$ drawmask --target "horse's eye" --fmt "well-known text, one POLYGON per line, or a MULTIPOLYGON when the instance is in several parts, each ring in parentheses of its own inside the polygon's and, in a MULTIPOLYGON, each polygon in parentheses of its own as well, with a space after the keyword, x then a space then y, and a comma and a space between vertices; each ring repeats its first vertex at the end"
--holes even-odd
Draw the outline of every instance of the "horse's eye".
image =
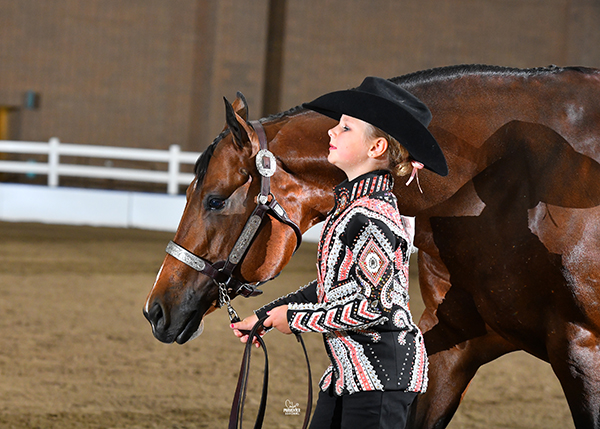
POLYGON ((207 208, 210 210, 220 210, 224 208, 226 200, 221 198, 215 197, 209 197, 207 201, 207 208))

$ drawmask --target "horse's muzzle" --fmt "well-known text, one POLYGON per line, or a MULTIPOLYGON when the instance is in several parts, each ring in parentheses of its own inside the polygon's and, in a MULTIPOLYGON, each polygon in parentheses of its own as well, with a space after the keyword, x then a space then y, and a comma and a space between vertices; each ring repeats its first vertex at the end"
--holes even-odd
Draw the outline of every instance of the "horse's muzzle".
POLYGON ((173 323, 169 314, 164 308, 159 299, 155 301, 149 306, 148 310, 144 309, 143 314, 150 323, 152 328, 153 334, 159 341, 169 344, 175 342, 179 344, 183 344, 197 337, 202 333, 204 324, 203 321, 203 313, 199 311, 194 311, 189 314, 185 318, 181 317, 181 321, 173 323))

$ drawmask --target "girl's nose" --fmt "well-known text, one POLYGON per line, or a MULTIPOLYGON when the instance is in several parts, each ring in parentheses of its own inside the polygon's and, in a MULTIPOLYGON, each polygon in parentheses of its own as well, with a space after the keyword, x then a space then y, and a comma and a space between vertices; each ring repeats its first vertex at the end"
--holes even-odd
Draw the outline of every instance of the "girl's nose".
POLYGON ((333 129, 329 129, 331 130, 328 130, 328 136, 331 138, 335 137, 334 136, 334 134, 333 129))

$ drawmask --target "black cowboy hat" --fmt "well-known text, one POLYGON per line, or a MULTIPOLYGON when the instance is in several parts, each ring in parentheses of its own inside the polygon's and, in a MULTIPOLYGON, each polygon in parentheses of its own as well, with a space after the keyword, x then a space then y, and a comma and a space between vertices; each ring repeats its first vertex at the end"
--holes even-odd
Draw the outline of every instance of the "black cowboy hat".
POLYGON ((432 116, 427 106, 416 97, 404 89, 388 80, 376 77, 366 77, 358 88, 328 93, 308 103, 304 103, 303 107, 310 109, 334 119, 339 120, 342 114, 358 118, 379 128, 398 140, 415 160, 421 163, 428 169, 442 176, 446 176, 448 172, 446 160, 437 142, 427 128, 431 120, 432 116))

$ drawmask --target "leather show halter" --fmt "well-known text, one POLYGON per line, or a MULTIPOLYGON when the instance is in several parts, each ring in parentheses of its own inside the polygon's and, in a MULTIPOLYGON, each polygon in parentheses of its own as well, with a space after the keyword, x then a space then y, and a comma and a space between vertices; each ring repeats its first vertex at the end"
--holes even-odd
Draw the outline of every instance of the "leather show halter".
MULTIPOLYGON (((242 261, 257 234, 265 216, 270 214, 279 221, 291 227, 297 236, 296 251, 301 244, 302 234, 297 224, 292 221, 285 210, 278 202, 270 190, 270 177, 276 172, 276 160, 273 154, 269 151, 265 131, 261 123, 257 121, 249 122, 257 134, 260 149, 256 156, 256 165, 261 178, 261 189, 256 198, 257 205, 247 221, 241 233, 226 260, 212 263, 196 255, 171 240, 165 249, 167 253, 197 271, 211 278, 219 287, 218 308, 226 304, 229 317, 232 324, 241 320, 229 301, 237 296, 251 297, 263 293, 257 288, 266 281, 253 284, 248 284, 233 277, 233 272, 242 261)), ((260 335, 265 317, 257 322, 250 332, 241 331, 249 336, 246 344, 236 390, 232 405, 229 424, 229 429, 241 428, 248 376, 250 365, 251 348, 254 338, 260 344, 265 356, 265 362, 261 400, 254 428, 258 429, 262 427, 266 406, 268 386, 268 357, 265 344, 260 335)), ((312 380, 309 360, 306 348, 300 335, 296 333, 296 338, 302 345, 308 369, 308 397, 303 429, 308 427, 312 404, 312 380)))
POLYGON ((270 189, 270 177, 276 172, 276 160, 273 154, 269 151, 264 126, 258 121, 249 122, 257 134, 260 149, 256 156, 256 165, 261 178, 261 189, 256 198, 257 205, 247 221, 231 252, 226 260, 212 263, 196 255, 171 240, 165 249, 167 253, 197 271, 211 278, 219 287, 218 307, 227 306, 229 318, 233 323, 240 320, 236 312, 230 304, 231 299, 239 295, 246 297, 256 296, 263 292, 256 288, 265 282, 249 284, 237 279, 232 275, 237 266, 242 262, 247 251, 257 234, 265 216, 269 214, 279 221, 291 227, 295 231, 297 242, 296 251, 302 242, 302 234, 297 224, 291 220, 284 208, 279 204, 270 189))

